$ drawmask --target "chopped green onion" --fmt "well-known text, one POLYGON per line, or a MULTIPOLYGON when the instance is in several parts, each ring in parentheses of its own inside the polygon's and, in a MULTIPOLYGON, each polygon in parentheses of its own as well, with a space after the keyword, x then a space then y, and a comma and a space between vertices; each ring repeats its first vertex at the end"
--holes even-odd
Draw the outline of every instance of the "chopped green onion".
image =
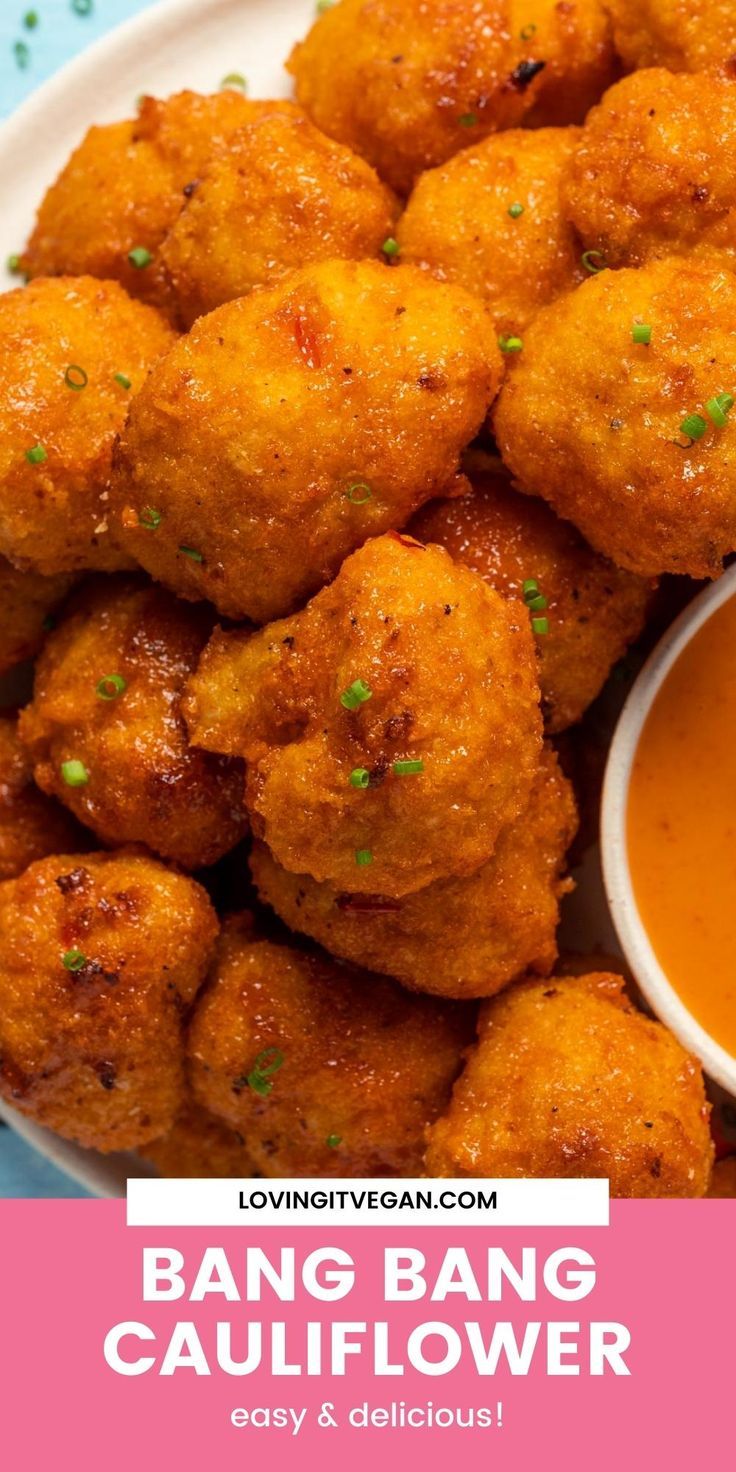
POLYGON ((372 492, 370 487, 365 481, 357 481, 350 484, 345 493, 347 499, 354 505, 363 505, 372 498, 372 492))
POLYGON ((537 27, 535 23, 530 23, 525 25, 520 32, 520 38, 525 41, 530 40, 534 35, 536 33, 537 27))
POLYGON ((508 213, 511 218, 516 219, 520 217, 524 211, 524 206, 519 202, 514 202, 508 209, 508 213))
POLYGON ((527 597, 525 601, 530 611, 537 612, 542 611, 548 607, 548 601, 542 593, 536 595, 527 597))
POLYGON ((538 591, 538 580, 531 578, 524 581, 522 585, 522 591, 525 598, 529 594, 536 594, 538 591))
POLYGON ((64 953, 62 957, 62 964, 65 969, 73 973, 79 972, 87 964, 87 958, 79 949, 73 948, 64 953))
POLYGON ((121 676, 117 674, 111 674, 103 677, 96 686, 96 694, 100 699, 108 701, 113 700, 125 692, 127 685, 126 680, 121 676))
POLYGON ((521 337, 515 336, 502 336, 498 338, 498 344, 501 351, 505 354, 513 353, 521 351, 523 347, 523 341, 521 337))
POLYGON ((33 30, 38 26, 39 20, 38 13, 34 10, 30 10, 24 15, 23 22, 26 29, 33 30))
POLYGON ((707 421, 698 414, 694 413, 686 416, 680 424, 680 431, 688 438, 693 441, 701 440, 707 429, 707 421))
POLYGON ((734 403, 734 397, 728 394, 721 394, 710 399, 705 405, 706 411, 717 428, 724 428, 728 421, 728 415, 734 403))
POLYGON ((24 70, 29 67, 31 56, 30 49, 26 43, 26 41, 16 41, 13 48, 16 62, 19 68, 24 70))
POLYGON ((388 237, 383 243, 381 249, 384 254, 389 257, 394 257, 399 254, 400 246, 394 237, 388 237))
POLYGON ((9 273, 16 275, 21 273, 21 258, 19 254, 13 253, 7 258, 6 267, 9 273))
POLYGON ((71 0, 71 8, 75 14, 81 17, 87 17, 93 12, 93 0, 71 0))
POLYGON ((361 789, 365 789, 369 786, 370 776, 368 769, 357 767, 351 772, 349 780, 351 786, 361 789))
POLYGON ((547 635, 549 631, 549 621, 547 617, 537 617, 532 619, 532 630, 535 635, 547 635))
POLYGON ((365 681, 358 679, 343 691, 340 697, 340 703, 345 709, 353 711, 357 709, 372 697, 372 691, 365 681))
MULTIPOLYGON (((332 1134, 327 1137, 326 1142, 327 1147, 333 1149, 338 1147, 342 1142, 342 1137, 336 1134, 332 1134)), ((334 0, 328 0, 328 4, 332 4, 334 0)))
POLYGON ((402 776, 418 774, 424 771, 424 762, 420 759, 415 760, 401 760, 393 762, 393 771, 395 775, 402 776))
POLYGON ((26 458, 29 463, 34 464, 43 464, 47 459, 47 452, 41 444, 37 444, 26 451, 26 458))
POLYGON ((130 390, 132 386, 131 380, 123 372, 119 372, 114 375, 114 381, 125 390, 130 390))
POLYGON ((89 779, 89 773, 85 765, 79 760, 73 758, 62 763, 60 768, 62 777, 66 785, 74 788, 86 785, 89 779))
POLYGON ((652 331, 651 324, 635 323, 632 330, 632 337, 635 344, 649 345, 651 341, 652 331))
POLYGON ((222 80, 220 84, 220 89, 224 90, 232 88, 237 89, 243 92, 247 92, 247 80, 241 73, 233 72, 226 75, 222 80))
POLYGON ((333 7, 337 0, 317 0, 316 9, 317 14, 321 14, 333 7))
POLYGON ((77 365, 71 365, 66 369, 65 376, 65 384, 72 390, 77 392, 83 390, 89 384, 88 376, 85 370, 77 365))
POLYGON ((203 563, 204 559, 202 552, 196 549, 186 545, 180 545, 178 551, 183 555, 187 557, 191 560, 198 563, 203 563))
POLYGON ((583 267, 591 274, 595 274, 603 270, 607 269, 607 264, 603 255, 600 251, 594 250, 588 250, 583 253, 581 259, 583 267))
POLYGON ((153 259, 152 253, 145 247, 140 246, 132 248, 128 253, 128 260, 131 265, 137 269, 143 269, 150 265, 153 259))
POLYGON ((160 524, 163 518, 162 513, 157 509, 150 507, 144 507, 139 514, 139 525, 147 529, 156 530, 160 524))
POLYGON ((460 126, 467 128, 476 126, 478 122, 478 115, 472 112, 461 115, 458 119, 460 126))
POLYGON ((361 850, 356 850, 354 854, 356 866, 363 867, 370 865, 373 861, 373 855, 371 851, 367 849, 363 849, 361 850))
POLYGON ((271 1047, 262 1051, 256 1059, 251 1071, 247 1076, 247 1083, 255 1092, 262 1096, 266 1096, 271 1092, 273 1085, 270 1081, 270 1077, 282 1067, 285 1060, 283 1052, 278 1047, 271 1047))

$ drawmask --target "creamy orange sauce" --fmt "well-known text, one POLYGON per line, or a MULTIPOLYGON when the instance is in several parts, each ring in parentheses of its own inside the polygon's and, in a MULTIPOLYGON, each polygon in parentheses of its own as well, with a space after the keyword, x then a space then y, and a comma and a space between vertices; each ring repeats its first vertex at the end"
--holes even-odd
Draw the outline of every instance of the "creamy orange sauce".
POLYGON ((692 1014, 725 1049, 736 1056, 736 598, 731 598, 712 616, 689 644, 664 682, 644 727, 633 770, 627 814, 628 848, 633 885, 641 918, 662 968, 692 1014))

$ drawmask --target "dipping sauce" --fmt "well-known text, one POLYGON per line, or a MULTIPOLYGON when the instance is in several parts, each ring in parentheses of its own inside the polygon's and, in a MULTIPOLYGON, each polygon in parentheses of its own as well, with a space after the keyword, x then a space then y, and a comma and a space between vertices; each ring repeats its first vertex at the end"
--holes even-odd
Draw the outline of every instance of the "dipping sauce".
POLYGON ((657 957, 673 988, 706 1031, 730 1053, 736 1057, 736 598, 731 598, 708 619, 681 655, 659 691, 640 739, 629 790, 627 829, 630 870, 640 916, 657 957))

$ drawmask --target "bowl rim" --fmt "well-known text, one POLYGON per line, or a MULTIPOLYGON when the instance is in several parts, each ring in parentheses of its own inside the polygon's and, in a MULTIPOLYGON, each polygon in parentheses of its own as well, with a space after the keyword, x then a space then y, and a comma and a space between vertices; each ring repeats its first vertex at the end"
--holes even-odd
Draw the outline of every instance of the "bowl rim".
POLYGON ((604 886, 614 926, 626 958, 643 995, 659 1019, 668 1026, 686 1048, 700 1060, 707 1074, 731 1094, 736 1094, 736 1058, 717 1042, 694 1016, 675 989, 658 960, 638 910, 628 859, 627 826, 628 797, 633 765, 643 728, 662 685, 688 645, 716 612, 736 594, 736 562, 716 581, 700 592, 670 626, 649 657, 633 685, 617 723, 606 764, 601 803, 601 854, 604 886))

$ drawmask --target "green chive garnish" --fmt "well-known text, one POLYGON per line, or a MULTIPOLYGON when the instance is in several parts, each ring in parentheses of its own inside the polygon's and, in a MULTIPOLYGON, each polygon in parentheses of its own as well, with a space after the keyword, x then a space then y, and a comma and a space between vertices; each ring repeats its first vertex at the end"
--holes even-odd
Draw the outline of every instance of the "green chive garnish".
POLYGON ((515 336, 502 336, 498 338, 498 344, 501 351, 505 354, 515 353, 521 351, 523 347, 523 341, 521 337, 515 336))
POLYGON ((607 269, 607 264, 603 255, 600 251, 594 250, 588 250, 583 253, 581 259, 583 267, 591 274, 595 274, 603 270, 607 269))
POLYGON ((543 594, 539 593, 535 595, 529 596, 525 599, 527 607, 534 612, 540 612, 547 608, 548 604, 546 597, 543 594))
POLYGON ((652 331, 651 325, 647 324, 637 323, 632 327, 632 337, 635 344, 649 345, 651 341, 652 331))
POLYGON ((140 246, 132 248, 128 253, 128 260, 131 265, 137 269, 143 269, 150 265, 153 259, 152 253, 145 247, 140 246))
POLYGON ((71 0, 71 8, 79 17, 87 17, 93 12, 93 0, 71 0))
POLYGON ((516 202, 508 207, 508 213, 511 218, 516 219, 522 215, 524 211, 524 206, 520 202, 516 202))
POLYGON ((337 0, 317 0, 316 9, 317 14, 321 14, 333 7, 337 0))
POLYGON ((471 112, 461 115, 458 119, 460 126, 467 128, 475 126, 478 122, 478 118, 477 114, 471 112))
POLYGON ((525 25, 520 32, 520 38, 525 41, 530 40, 536 32, 537 28, 536 24, 530 23, 525 25))
POLYGON ((536 579, 531 578, 523 581, 522 590, 525 599, 528 594, 536 594, 538 591, 538 583, 536 579))
POLYGON ((345 709, 353 711, 357 709, 372 697, 372 691, 365 681, 358 679, 343 691, 340 697, 340 703, 345 709))
POLYGON ((696 441, 702 438, 707 429, 707 421, 697 413, 693 413, 686 416, 680 424, 680 431, 688 438, 692 441, 696 441))
POLYGON ((350 484, 345 493, 347 499, 354 505, 363 505, 372 498, 372 492, 370 487, 365 481, 357 481, 350 484))
POLYGON ((130 390, 132 386, 131 380, 124 373, 120 372, 114 375, 114 381, 125 390, 130 390))
POLYGON ((360 789, 365 789, 369 786, 370 776, 368 769, 357 767, 351 772, 349 780, 351 786, 360 789))
POLYGON ((124 693, 127 687, 127 683, 123 677, 117 674, 112 674, 103 677, 96 686, 96 693, 99 698, 106 701, 114 700, 124 693))
POLYGON ((147 529, 156 530, 160 524, 163 518, 162 513, 157 509, 150 507, 144 507, 139 514, 139 525, 147 529))
POLYGON ((47 452, 41 444, 37 444, 26 451, 26 458, 29 463, 34 464, 43 464, 47 459, 47 452))
POLYGON ((394 237, 388 237, 383 243, 381 249, 384 254, 388 257, 394 257, 399 254, 400 246, 394 237))
POLYGON ((33 30, 38 26, 39 18, 37 11, 30 10, 24 15, 23 22, 26 29, 33 30))
POLYGON ((86 965, 87 957, 78 949, 74 948, 67 951, 62 957, 62 964, 66 970, 74 973, 79 971, 86 965))
POLYGON ((264 1050, 257 1056, 252 1069, 247 1076, 247 1082, 250 1088, 262 1096, 267 1096, 274 1087, 269 1078, 282 1067, 285 1060, 283 1052, 278 1047, 271 1047, 264 1050))
POLYGON ((533 633, 540 636, 547 635, 549 631, 549 621, 547 617, 536 617, 531 620, 533 633))
MULTIPOLYGON (((336 1134, 332 1134, 327 1137, 326 1142, 327 1147, 333 1149, 338 1147, 342 1142, 342 1137, 336 1134)), ((332 4, 334 0, 327 0, 328 5, 332 4)))
POLYGON ((715 426, 719 428, 725 427, 728 422, 728 415, 734 403, 734 397, 728 394, 721 394, 710 399, 705 406, 707 412, 715 426))
POLYGON ((66 369, 65 376, 65 384, 72 390, 78 392, 83 390, 88 384, 88 376, 85 370, 77 365, 71 365, 66 369))
POLYGON ((6 267, 10 274, 16 275, 21 273, 21 258, 19 254, 13 253, 7 258, 6 267))
POLYGON ((363 867, 370 865, 373 861, 373 855, 371 851, 367 849, 363 849, 361 850, 356 850, 354 854, 356 866, 363 867))
POLYGON ((62 777, 65 783, 72 788, 80 787, 86 785, 89 779, 89 773, 84 763, 77 759, 71 759, 62 763, 60 768, 62 777))
POLYGON ((247 92, 247 80, 241 73, 233 72, 226 75, 222 80, 220 84, 220 89, 225 90, 230 88, 239 90, 243 92, 247 92))
POLYGON ((28 68, 31 56, 30 49, 24 41, 16 41, 13 49, 16 62, 19 68, 24 70, 28 68))
POLYGON ((393 762, 393 771, 396 776, 404 776, 418 774, 424 772, 424 762, 420 759, 415 760, 401 760, 393 762))
POLYGON ((183 555, 187 557, 191 560, 198 563, 203 563, 204 559, 202 552, 194 548, 184 545, 180 545, 178 551, 183 555))

